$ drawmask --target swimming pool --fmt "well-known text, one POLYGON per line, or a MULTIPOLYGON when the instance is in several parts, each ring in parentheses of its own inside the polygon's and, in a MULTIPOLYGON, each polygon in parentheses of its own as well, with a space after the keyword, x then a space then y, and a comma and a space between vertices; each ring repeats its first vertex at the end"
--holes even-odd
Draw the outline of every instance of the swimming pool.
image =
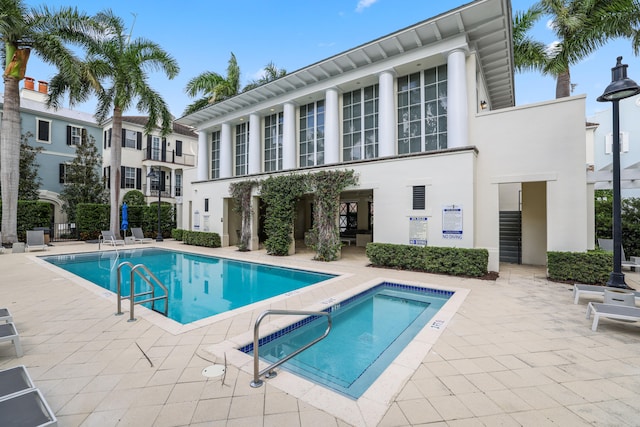
MULTIPOLYGON (((168 317, 182 324, 189 323, 289 292, 335 277, 334 275, 201 255, 192 254, 159 248, 145 248, 130 250, 108 251, 77 254, 39 257, 48 262, 115 293, 117 286, 117 266, 122 262, 127 261, 133 264, 144 264, 168 288, 169 298, 168 317)), ((129 295, 129 269, 124 269, 122 280, 123 295, 129 295)), ((155 310, 164 311, 164 300, 155 303, 155 310)), ((135 280, 136 293, 143 289, 143 282, 135 280)))
MULTIPOLYGON (((358 399, 417 334, 424 328, 455 292, 387 282, 384 282, 367 290, 333 305, 323 311, 330 312, 333 319, 333 327, 328 337, 283 364, 283 368, 353 399, 358 399)), ((326 326, 326 319, 310 316, 259 340, 261 358, 271 363, 276 362, 322 334, 326 326)), ((244 353, 253 354, 253 342, 239 349, 244 353)))

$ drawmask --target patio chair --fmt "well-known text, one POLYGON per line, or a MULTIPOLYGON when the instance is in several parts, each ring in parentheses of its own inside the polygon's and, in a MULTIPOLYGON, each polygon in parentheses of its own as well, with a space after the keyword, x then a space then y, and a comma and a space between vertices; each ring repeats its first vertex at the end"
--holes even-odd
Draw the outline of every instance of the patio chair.
POLYGON ((27 251, 40 250, 46 250, 47 246, 44 240, 44 230, 32 230, 26 232, 26 244, 25 248, 27 251))
POLYGON ((115 246, 120 245, 125 245, 125 241, 122 239, 117 239, 115 235, 111 231, 107 230, 105 231, 101 231, 101 235, 100 239, 103 243, 110 244, 115 247, 115 246))
POLYGON ((600 318, 606 318, 627 321, 632 321, 634 322, 640 320, 640 308, 636 307, 631 307, 623 305, 598 303, 590 302, 588 305, 586 318, 590 319, 592 312, 594 316, 592 327, 592 331, 596 331, 600 318))
POLYGON ((139 228, 131 228, 131 231, 134 238, 134 241, 140 243, 153 242, 153 239, 151 238, 144 237, 144 234, 142 229, 138 227, 139 228))
MULTIPOLYGON (((594 296, 603 297, 606 289, 616 290, 618 288, 611 288, 603 286, 575 283, 573 292, 574 300, 574 304, 577 304, 579 300, 582 295, 590 295, 594 296)), ((637 303, 640 299, 640 291, 633 291, 637 303)), ((631 292, 631 290, 628 291, 631 292)))
POLYGON ((0 398, 0 418, 3 422, 2 426, 25 426, 54 427, 58 425, 56 416, 47 403, 40 390, 36 388, 30 388, 23 392, 14 394, 0 398))
POLYGON ((12 315, 11 314, 7 308, 0 308, 0 321, 5 321, 5 323, 8 323, 13 321, 12 315))
POLYGON ((14 345, 17 357, 22 357, 23 353, 22 347, 20 342, 19 335, 13 322, 9 322, 11 323, 0 324, 0 342, 11 341, 14 345))
MULTIPOLYGON (((638 264, 629 259, 627 259, 624 252, 624 249, 621 244, 621 265, 623 268, 626 267, 635 272, 636 267, 640 267, 640 264, 638 264)), ((613 252, 613 239, 600 239, 599 237, 598 242, 599 247, 604 250, 609 252, 613 252)))
POLYGON ((33 382, 24 365, 20 365, 11 368, 0 370, 0 398, 3 398, 23 392, 27 390, 35 388, 33 382))

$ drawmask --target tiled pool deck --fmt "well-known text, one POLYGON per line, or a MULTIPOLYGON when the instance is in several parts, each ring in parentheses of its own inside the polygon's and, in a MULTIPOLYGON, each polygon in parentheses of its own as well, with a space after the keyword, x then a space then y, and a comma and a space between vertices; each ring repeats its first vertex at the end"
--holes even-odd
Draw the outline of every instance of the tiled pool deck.
MULTIPOLYGON (((280 259, 268 256, 262 251, 241 253, 232 248, 208 249, 187 247, 196 252, 311 269, 328 270, 346 275, 341 279, 254 310, 248 310, 196 328, 174 331, 140 316, 136 322, 127 322, 128 316, 115 316, 115 300, 102 292, 85 287, 33 258, 44 253, 12 254, 10 250, 0 256, 0 306, 11 309, 26 354, 17 359, 12 344, 0 343, 0 369, 24 364, 58 418, 59 426, 344 426, 353 424, 389 426, 421 425, 440 426, 588 426, 640 426, 640 325, 602 320, 597 332, 591 332, 591 322, 585 318, 587 298, 574 306, 570 286, 546 281, 544 268, 509 265, 501 266, 500 278, 496 282, 369 268, 362 248, 346 247, 341 261, 327 264, 312 261, 309 251, 280 259), (229 362, 225 377, 207 378, 201 374, 205 367, 226 362, 209 349, 252 330, 256 317, 266 308, 302 309, 379 278, 470 290, 429 353, 416 362, 418 366, 381 414, 364 415, 361 422, 353 423, 319 408, 331 406, 331 396, 322 394, 300 398, 286 392, 287 382, 267 380, 263 388, 250 388, 251 374, 229 362), (140 349, 151 359, 152 366, 140 349)), ((45 254, 59 254, 98 250, 96 244, 57 244, 45 254)), ((640 289, 640 273, 626 272, 627 283, 640 289)), ((158 246, 187 250, 180 242, 165 241, 158 246)))

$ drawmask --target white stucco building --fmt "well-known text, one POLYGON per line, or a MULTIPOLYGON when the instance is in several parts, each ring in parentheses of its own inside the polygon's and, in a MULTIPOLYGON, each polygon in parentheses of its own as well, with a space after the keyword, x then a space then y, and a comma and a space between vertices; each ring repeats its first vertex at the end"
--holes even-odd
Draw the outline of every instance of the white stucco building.
MULTIPOLYGON (((176 120, 198 130, 197 168, 185 170, 185 180, 191 183, 184 193, 184 228, 218 232, 226 246, 236 244, 239 219, 229 195, 229 185, 234 181, 265 178, 273 174, 305 173, 328 169, 354 169, 360 183, 342 193, 341 230, 355 232, 355 243, 378 242, 489 249, 489 270, 498 271, 501 254, 500 211, 518 211, 521 218, 519 262, 545 265, 547 250, 580 251, 587 249, 593 217, 589 208, 592 204, 585 168, 585 98, 578 96, 515 108, 511 30, 512 11, 509 0, 479 0, 308 66, 272 82, 176 120)), ((294 237, 300 240, 311 226, 312 195, 299 203, 294 237)), ((259 193, 255 193, 252 249, 259 247, 261 232, 259 193)))

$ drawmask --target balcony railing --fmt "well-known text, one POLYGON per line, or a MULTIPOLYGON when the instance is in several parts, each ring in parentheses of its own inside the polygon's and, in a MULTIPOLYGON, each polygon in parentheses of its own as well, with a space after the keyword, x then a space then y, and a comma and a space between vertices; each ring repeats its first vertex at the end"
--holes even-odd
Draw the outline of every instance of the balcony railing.
MULTIPOLYGON (((157 186, 151 184, 151 188, 148 190, 149 185, 144 184, 142 190, 143 194, 148 197, 152 197, 158 198, 158 191, 157 186)), ((162 189, 161 194, 161 198, 172 198, 171 191, 171 186, 167 185, 162 189)), ((175 196, 178 197, 182 195, 182 187, 175 187, 175 196)))
POLYGON ((163 152, 157 149, 153 149, 152 147, 148 146, 145 151, 145 156, 144 160, 149 160, 180 165, 189 166, 195 166, 195 156, 193 155, 181 153, 181 155, 176 155, 175 150, 168 150, 163 152))

